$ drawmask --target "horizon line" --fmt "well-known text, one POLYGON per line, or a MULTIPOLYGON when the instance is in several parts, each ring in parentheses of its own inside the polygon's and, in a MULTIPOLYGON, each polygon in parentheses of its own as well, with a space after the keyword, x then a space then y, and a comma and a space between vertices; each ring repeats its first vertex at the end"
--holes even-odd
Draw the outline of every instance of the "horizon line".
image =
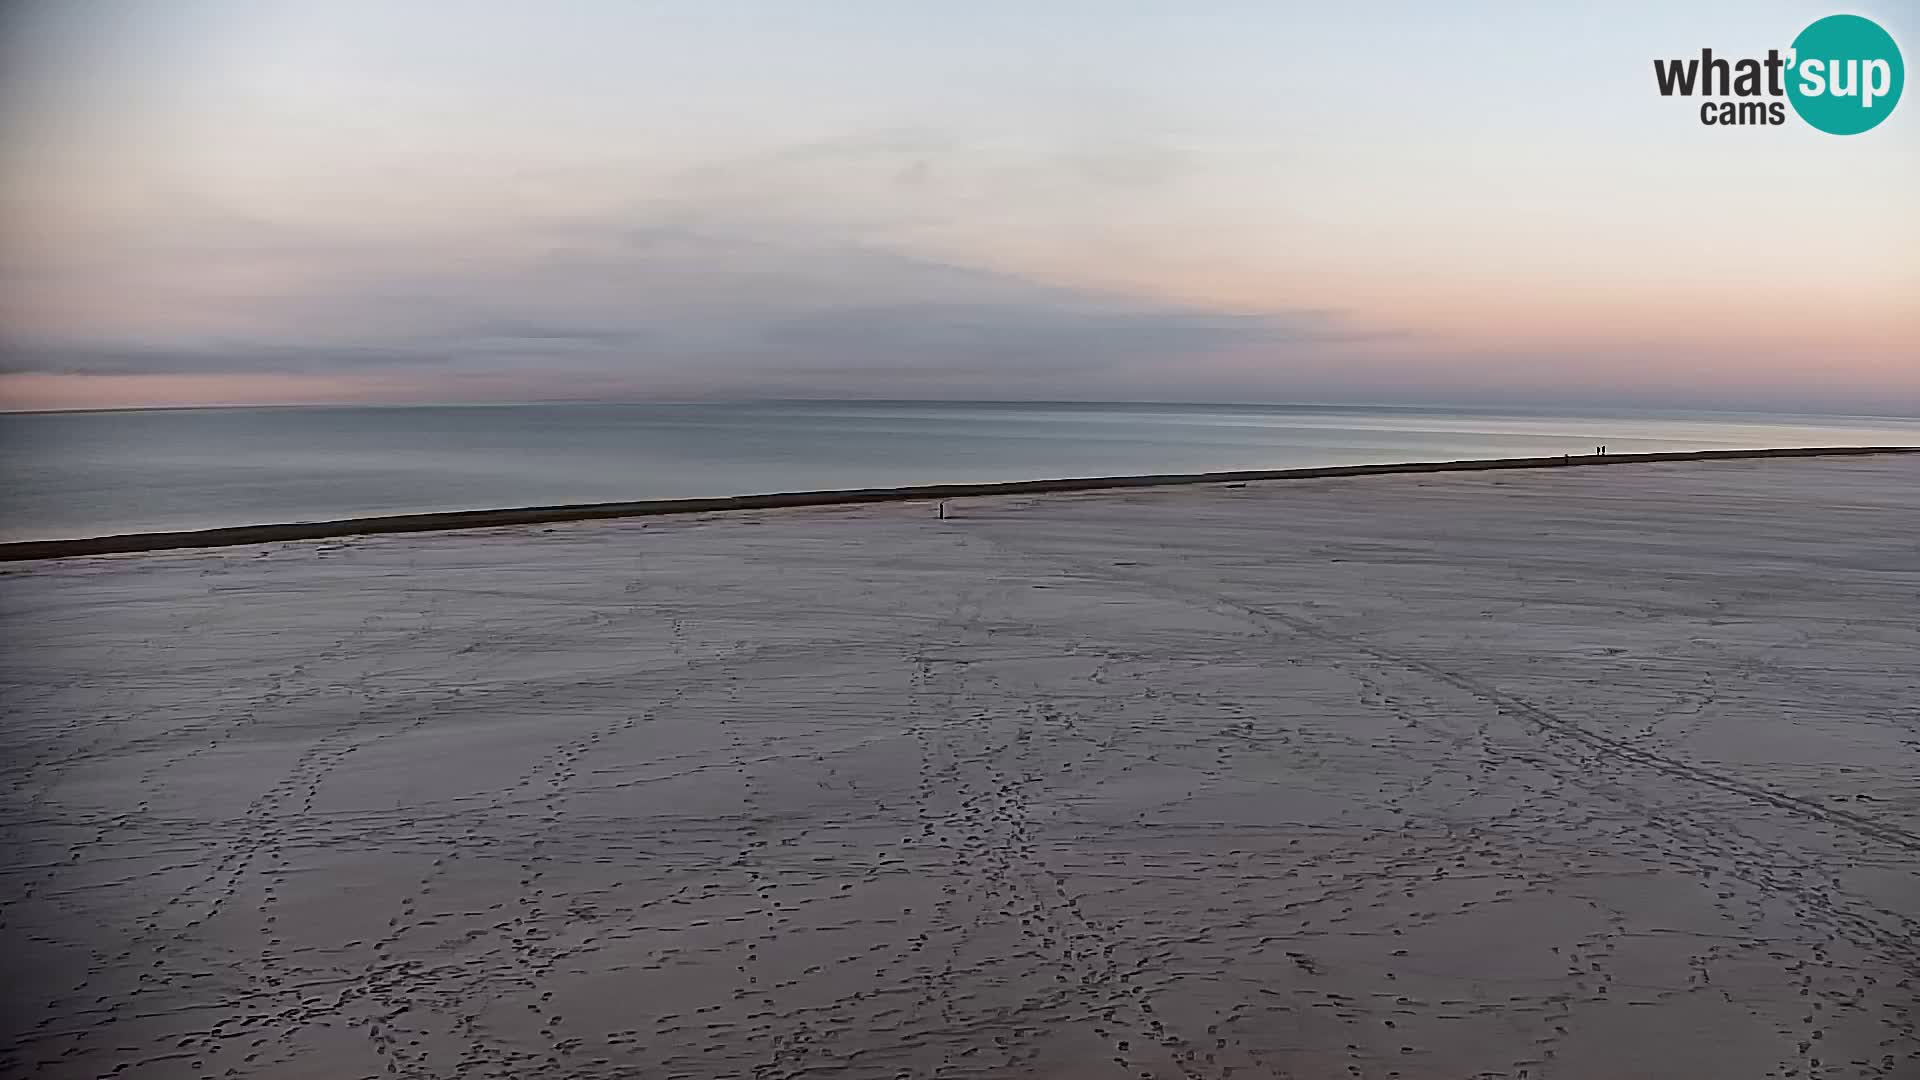
POLYGON ((798 404, 915 405, 1035 405, 1148 406, 1207 408, 1289 408, 1508 413, 1528 413, 1555 409, 1606 414, 1684 413, 1726 415, 1841 418, 1920 421, 1920 413, 1848 411, 1816 408, 1797 410, 1767 407, 1596 404, 1581 405, 1568 402, 1490 403, 1379 401, 1262 400, 1233 401, 1159 398, 935 398, 774 396, 770 397, 682 398, 586 398, 522 399, 499 401, 372 401, 175 404, 59 408, 0 408, 0 416, 82 415, 128 413, 265 410, 558 407, 563 406, 728 406, 798 404))

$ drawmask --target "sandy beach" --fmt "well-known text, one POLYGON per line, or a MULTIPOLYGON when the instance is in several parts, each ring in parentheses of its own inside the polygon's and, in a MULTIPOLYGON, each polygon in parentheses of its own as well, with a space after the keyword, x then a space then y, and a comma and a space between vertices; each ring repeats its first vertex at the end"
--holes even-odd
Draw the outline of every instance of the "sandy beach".
POLYGON ((772 510, 15 563, 0 569, 3 662, 0 1076, 13 1077, 1502 1078, 1920 1077, 1920 456, 1739 461, 1268 482, 954 501, 772 510))

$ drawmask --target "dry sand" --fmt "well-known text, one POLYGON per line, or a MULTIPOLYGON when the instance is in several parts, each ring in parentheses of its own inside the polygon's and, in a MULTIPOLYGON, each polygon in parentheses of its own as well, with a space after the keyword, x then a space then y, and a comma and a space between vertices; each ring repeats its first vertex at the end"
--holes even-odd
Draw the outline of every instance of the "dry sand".
POLYGON ((1920 458, 1760 461, 1268 483, 960 502, 778 511, 19 564, 0 574, 5 622, 1 1075, 12 1077, 1355 1077, 1920 1077, 1920 458))

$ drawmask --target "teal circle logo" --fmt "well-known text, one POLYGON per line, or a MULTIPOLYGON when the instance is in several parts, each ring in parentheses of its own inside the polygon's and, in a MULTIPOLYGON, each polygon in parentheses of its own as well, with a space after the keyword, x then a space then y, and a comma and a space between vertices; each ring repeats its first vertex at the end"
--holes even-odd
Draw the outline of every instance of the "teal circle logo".
POLYGON ((1876 23, 1858 15, 1843 14, 1824 17, 1809 25, 1794 39, 1787 95, 1795 111, 1811 126, 1830 134, 1849 135, 1865 132, 1880 124, 1898 103, 1904 84, 1904 65, 1895 39, 1876 23))

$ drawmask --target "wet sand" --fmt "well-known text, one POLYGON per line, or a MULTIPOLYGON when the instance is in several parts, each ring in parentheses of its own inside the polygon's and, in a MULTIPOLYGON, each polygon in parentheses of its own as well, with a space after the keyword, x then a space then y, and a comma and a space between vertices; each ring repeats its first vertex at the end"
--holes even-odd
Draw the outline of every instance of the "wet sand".
POLYGON ((966 500, 940 521, 925 503, 775 510, 14 564, 0 571, 4 910, 0 912, 0 1074, 9 1077, 1328 1077, 1920 1077, 1920 458, 1766 460, 1295 481, 966 500))

